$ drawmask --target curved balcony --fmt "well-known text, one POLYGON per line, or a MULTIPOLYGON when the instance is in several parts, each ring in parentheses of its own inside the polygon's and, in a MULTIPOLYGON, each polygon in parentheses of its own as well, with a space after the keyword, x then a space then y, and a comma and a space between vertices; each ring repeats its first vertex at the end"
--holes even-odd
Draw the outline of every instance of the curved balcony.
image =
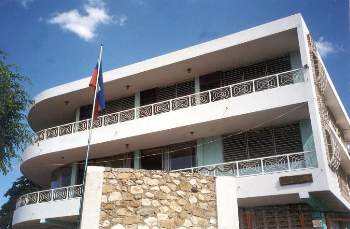
MULTIPOLYGON (((93 124, 93 128, 97 128, 114 124, 120 122, 124 122, 156 115, 191 107, 218 101, 265 90, 284 86, 304 81, 302 68, 293 70, 272 75, 223 87, 217 88, 210 90, 156 103, 106 115, 98 117, 93 124)), ((49 128, 37 132, 33 142, 38 142, 57 137, 72 134, 79 132, 88 130, 90 125, 91 119, 86 119, 80 121, 49 128)))
POLYGON ((57 222, 74 224, 77 220, 79 214, 80 202, 80 198, 82 195, 82 185, 75 185, 66 187, 29 193, 22 196, 17 201, 12 223, 15 228, 34 228, 39 227, 42 220, 54 220, 57 222))
MULTIPOLYGON (((158 144, 172 144, 247 129, 251 128, 263 122, 267 125, 266 121, 273 117, 279 117, 283 114, 283 120, 273 119, 268 125, 278 125, 282 122, 292 122, 308 118, 308 112, 306 103, 308 99, 307 84, 303 82, 303 69, 295 70, 281 73, 219 88, 161 102, 99 117, 94 124, 90 158, 100 158, 122 153, 159 146, 158 144), (296 94, 295 91, 301 92, 296 94)), ((35 144, 29 145, 22 156, 21 171, 35 182, 45 187, 49 183, 51 171, 61 166, 83 160, 85 154, 90 120, 83 120, 78 122, 71 123, 56 127, 46 129, 40 132, 35 144)))

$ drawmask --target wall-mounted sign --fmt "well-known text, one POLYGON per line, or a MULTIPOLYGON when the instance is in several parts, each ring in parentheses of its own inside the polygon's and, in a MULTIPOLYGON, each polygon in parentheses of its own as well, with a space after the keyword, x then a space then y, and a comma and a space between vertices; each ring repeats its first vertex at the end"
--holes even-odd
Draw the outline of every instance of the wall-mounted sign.
POLYGON ((314 181, 313 180, 312 174, 304 174, 300 175, 288 176, 283 176, 279 177, 279 181, 281 186, 289 185, 298 184, 310 183, 314 181))

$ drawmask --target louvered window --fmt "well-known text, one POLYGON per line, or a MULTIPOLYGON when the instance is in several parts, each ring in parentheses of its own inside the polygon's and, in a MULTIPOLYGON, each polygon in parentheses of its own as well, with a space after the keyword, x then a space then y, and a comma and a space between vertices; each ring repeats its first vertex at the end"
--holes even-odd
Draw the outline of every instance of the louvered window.
POLYGON ((286 55, 279 57, 273 59, 246 66, 232 69, 230 70, 211 73, 200 77, 200 90, 204 91, 241 82, 251 80, 269 75, 277 73, 291 70, 290 55, 286 55))
POLYGON ((242 133, 244 134, 239 134, 232 136, 228 135, 224 137, 223 143, 224 159, 225 162, 232 161, 236 161, 243 160, 247 158, 248 151, 246 133, 242 133))
POLYGON ((303 150, 299 124, 297 123, 288 125, 279 127, 261 129, 239 134, 230 134, 223 137, 223 141, 224 159, 225 162, 232 161, 236 161, 254 158, 256 158, 291 153, 304 151, 303 150))
POLYGON ((215 88, 221 87, 221 84, 222 72, 216 72, 202 76, 199 78, 200 84, 200 91, 204 91, 209 90, 215 88))
POLYGON ((179 83, 165 87, 159 88, 155 88, 147 90, 142 91, 140 94, 140 105, 142 106, 167 100, 191 94, 195 93, 194 92, 194 80, 190 80, 192 81, 188 81, 179 83))
POLYGON ((283 154, 303 151, 303 149, 301 137, 300 126, 297 124, 292 124, 294 125, 290 125, 282 127, 278 127, 273 129, 274 132, 274 136, 276 151, 279 154, 283 154))
MULTIPOLYGON (((99 113, 99 115, 103 115, 117 112, 130 109, 134 107, 135 102, 135 98, 134 96, 130 96, 128 97, 120 98, 116 99, 106 102, 106 107, 103 111, 99 113)), ((80 120, 86 119, 91 117, 92 107, 92 105, 85 105, 87 106, 82 106, 80 109, 80 120)))
POLYGON ((248 138, 247 142, 248 144, 248 154, 249 158, 256 158, 270 156, 275 155, 274 144, 273 140, 272 131, 271 129, 263 129, 259 130, 253 131, 248 132, 247 136, 248 138))

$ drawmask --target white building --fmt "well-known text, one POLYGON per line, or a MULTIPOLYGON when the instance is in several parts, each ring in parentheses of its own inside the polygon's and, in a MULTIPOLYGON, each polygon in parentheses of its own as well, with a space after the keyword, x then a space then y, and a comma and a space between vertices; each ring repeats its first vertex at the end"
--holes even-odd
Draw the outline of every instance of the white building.
MULTIPOLYGON (((350 198, 348 176, 350 172, 350 157, 346 146, 350 139, 350 120, 310 35, 309 31, 301 15, 297 14, 207 42, 113 70, 104 73, 107 107, 96 123, 93 132, 90 165, 165 170, 193 170, 217 176, 228 175, 236 177, 240 224, 242 228, 310 228, 319 223, 325 228, 344 228, 348 218, 342 214, 350 211, 350 198)), ((57 225, 77 221, 79 212, 82 174, 82 163, 85 155, 88 133, 87 129, 93 92, 88 86, 89 76, 80 80, 45 90, 35 97, 35 102, 29 112, 28 121, 37 135, 36 141, 24 151, 21 170, 26 177, 43 187, 46 191, 26 195, 19 199, 13 220, 14 228, 50 228, 53 223, 57 225)))

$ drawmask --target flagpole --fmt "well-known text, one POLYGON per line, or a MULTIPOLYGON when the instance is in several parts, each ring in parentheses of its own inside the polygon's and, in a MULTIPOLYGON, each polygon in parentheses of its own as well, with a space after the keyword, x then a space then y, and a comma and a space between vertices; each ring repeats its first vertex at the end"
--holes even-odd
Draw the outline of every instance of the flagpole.
POLYGON ((100 52, 99 56, 97 74, 96 85, 94 93, 93 105, 92 107, 91 120, 89 124, 89 132, 87 148, 85 157, 84 170, 83 176, 82 191, 82 195, 80 203, 79 218, 79 228, 81 228, 81 223, 83 211, 83 207, 85 192, 86 177, 88 161, 89 157, 90 149, 91 138, 92 134, 92 130, 94 119, 95 109, 96 101, 96 97, 98 89, 99 83, 100 70, 102 54, 103 50, 103 44, 101 44, 100 48, 100 52))

